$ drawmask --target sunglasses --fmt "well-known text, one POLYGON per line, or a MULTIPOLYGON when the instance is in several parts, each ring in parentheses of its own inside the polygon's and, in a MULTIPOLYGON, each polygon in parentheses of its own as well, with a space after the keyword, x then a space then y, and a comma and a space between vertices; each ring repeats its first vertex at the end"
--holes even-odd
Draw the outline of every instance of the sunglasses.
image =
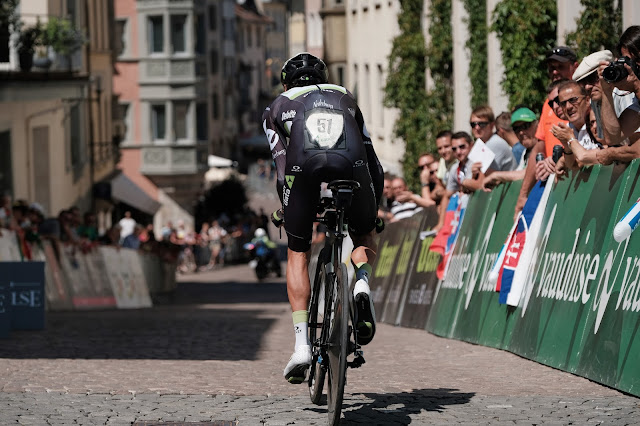
POLYGON ((468 145, 461 145, 457 146, 452 146, 452 151, 456 152, 459 148, 462 151, 468 149, 468 145))
POLYGON ((512 126, 513 131, 517 134, 519 132, 524 131, 530 128, 533 122, 526 122, 520 125, 512 126))
POLYGON ((569 99, 562 101, 558 101, 558 103, 562 108, 566 108, 566 106, 567 102, 572 104, 573 106, 577 106, 577 105, 581 99, 585 97, 586 96, 576 96, 578 97, 573 97, 569 99))
POLYGON ((431 165, 430 164, 426 164, 424 165, 418 165, 417 168, 419 170, 424 170, 422 169, 427 168, 431 165))
POLYGON ((557 95, 554 99, 550 100, 548 100, 548 103, 549 107, 553 109, 554 105, 559 103, 559 99, 557 95))
POLYGON ((580 80, 579 83, 580 83, 584 85, 590 84, 588 85, 594 85, 599 81, 599 77, 597 72, 593 72, 593 73, 586 77, 580 80))
POLYGON ((568 49, 564 48, 554 48, 548 52, 547 57, 552 56, 550 55, 556 54, 564 57, 573 58, 575 59, 576 57, 575 53, 568 49))
POLYGON ((486 127, 489 123, 488 121, 473 121, 475 122, 470 122, 469 124, 471 128, 474 128, 478 126, 482 129, 486 127))

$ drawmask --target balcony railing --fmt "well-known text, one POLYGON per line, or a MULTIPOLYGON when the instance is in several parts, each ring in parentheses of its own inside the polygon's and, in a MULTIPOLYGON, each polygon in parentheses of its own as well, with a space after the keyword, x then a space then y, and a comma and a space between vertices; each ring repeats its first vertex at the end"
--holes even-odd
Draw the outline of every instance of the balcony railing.
POLYGON ((191 146, 187 147, 167 146, 146 146, 141 148, 141 172, 144 174, 158 174, 162 175, 173 174, 194 174, 206 170, 207 166, 202 160, 206 161, 206 155, 199 155, 201 150, 208 148, 191 146))

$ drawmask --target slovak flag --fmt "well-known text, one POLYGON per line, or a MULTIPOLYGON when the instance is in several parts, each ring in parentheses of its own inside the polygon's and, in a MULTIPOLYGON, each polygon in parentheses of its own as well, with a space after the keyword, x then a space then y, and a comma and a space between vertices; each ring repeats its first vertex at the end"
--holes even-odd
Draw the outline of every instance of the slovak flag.
POLYGON ((443 256, 437 268, 436 272, 438 279, 443 279, 446 273, 447 266, 452 253, 453 253, 468 200, 468 194, 455 193, 450 199, 445 214, 445 218, 443 226, 434 239, 429 249, 443 256))
POLYGON ((531 226, 534 216, 545 191, 545 186, 546 182, 538 181, 531 191, 524 207, 517 220, 517 225, 506 246, 503 263, 501 265, 495 290, 500 292, 499 303, 503 304, 507 303, 507 298, 511 290, 516 268, 520 261, 531 226))

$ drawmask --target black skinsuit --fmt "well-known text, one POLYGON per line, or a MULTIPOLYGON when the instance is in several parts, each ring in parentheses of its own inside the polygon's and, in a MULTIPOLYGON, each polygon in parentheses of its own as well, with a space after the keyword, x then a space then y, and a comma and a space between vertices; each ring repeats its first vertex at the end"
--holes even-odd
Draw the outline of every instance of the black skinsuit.
POLYGON ((339 179, 357 180, 362 188, 355 192, 350 212, 350 230, 357 235, 364 235, 374 229, 378 203, 381 197, 383 185, 383 171, 374 150, 361 113, 352 95, 343 87, 330 84, 321 84, 290 89, 279 96, 263 113, 263 125, 277 169, 277 190, 284 209, 286 231, 288 235, 288 246, 292 251, 303 252, 310 248, 312 229, 320 194, 320 183, 339 179))

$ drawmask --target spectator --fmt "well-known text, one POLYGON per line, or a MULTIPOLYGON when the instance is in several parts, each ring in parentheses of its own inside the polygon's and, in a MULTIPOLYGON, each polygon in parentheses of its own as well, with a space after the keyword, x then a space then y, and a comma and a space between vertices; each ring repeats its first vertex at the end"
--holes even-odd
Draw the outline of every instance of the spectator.
POLYGON ((153 224, 148 224, 140 235, 139 238, 142 243, 151 243, 156 242, 153 224))
POLYGON ((121 226, 118 224, 114 224, 110 229, 105 232, 105 234, 98 239, 98 242, 104 245, 119 246, 121 231, 121 226))
POLYGON ((144 226, 140 224, 136 224, 134 227, 134 231, 126 237, 124 239, 122 243, 122 248, 129 248, 137 250, 139 249, 141 244, 140 237, 144 230, 144 226))
POLYGON ((125 238, 133 233, 136 225, 136 221, 131 217, 131 211, 126 211, 123 218, 118 222, 121 228, 121 239, 123 242, 125 238))
POLYGON ((584 58, 574 73, 572 79, 584 87, 591 101, 591 107, 596 117, 598 131, 596 133, 600 139, 608 139, 608 135, 605 135, 603 128, 601 116, 602 94, 602 88, 597 70, 601 61, 610 62, 613 58, 613 54, 608 50, 602 50, 591 54, 584 58))
POLYGON ((93 242, 98 240, 98 230, 96 224, 96 215, 90 212, 85 212, 82 225, 78 226, 77 231, 79 237, 88 239, 88 240, 93 242))
POLYGON ((522 156, 525 151, 525 148, 512 128, 511 121, 511 114, 507 112, 502 112, 496 119, 496 134, 505 140, 511 147, 513 155, 518 165, 522 156))
MULTIPOLYGON (((569 81, 561 84, 558 88, 559 96, 558 94, 559 103, 569 121, 568 126, 562 123, 552 126, 552 132, 562 143, 565 155, 571 158, 565 158, 568 167, 572 167, 577 158, 573 153, 573 149, 577 149, 581 155, 583 150, 575 146, 579 144, 585 150, 599 149, 598 145, 591 139, 588 133, 586 123, 590 109, 589 98, 588 100, 586 89, 575 81, 569 81), (572 141, 577 143, 572 145, 572 141)), ((548 158, 542 163, 548 173, 555 173, 556 165, 552 158, 548 158)), ((584 165, 579 161, 576 163, 581 166, 584 165)))
POLYGON ((495 157, 487 172, 495 171, 514 170, 517 166, 511 147, 508 143, 494 132, 495 126, 495 119, 492 109, 487 105, 482 105, 474 109, 471 114, 470 121, 470 125, 474 138, 482 140, 495 155, 495 157))
POLYGON ((424 153, 419 157, 417 166, 421 187, 421 192, 419 196, 413 197, 413 201, 418 205, 422 207, 435 206, 436 204, 431 194, 430 185, 430 168, 431 164, 436 163, 435 158, 431 153, 424 153))
MULTIPOLYGON (((559 46, 548 52, 545 61, 550 82, 554 82, 563 79, 569 80, 573 75, 578 66, 577 59, 577 55, 569 47, 559 46)), ((536 157, 537 153, 542 152, 547 157, 552 156, 553 146, 561 144, 553 136, 550 132, 551 126, 562 120, 554 113, 553 104, 549 105, 549 102, 544 102, 536 135, 536 137, 539 141, 533 149, 530 156, 536 157)), ((514 213, 514 220, 517 218, 527 200, 530 191, 537 179, 537 170, 535 161, 529 161, 527 167, 514 213)), ((550 85, 547 92, 551 92, 552 88, 550 85)), ((541 163, 541 171, 544 170, 541 163)))
POLYGON ((214 267, 218 265, 222 265, 224 262, 223 250, 224 246, 224 240, 227 235, 226 229, 222 228, 217 220, 214 220, 211 224, 210 228, 208 229, 209 245, 211 252, 211 256, 209 264, 210 267, 214 267))
POLYGON ((162 240, 165 241, 169 241, 172 233, 174 229, 171 221, 168 221, 165 226, 164 225, 161 229, 162 240))
MULTIPOLYGON (((629 66, 625 65, 628 76, 617 82, 611 83, 604 79, 602 73, 609 63, 604 59, 599 65, 598 72, 603 93, 602 106, 602 115, 605 131, 611 144, 617 144, 623 141, 626 136, 633 143, 638 137, 637 133, 640 126, 640 82, 637 75, 629 66)), ((620 57, 628 58, 637 65, 640 61, 640 26, 636 25, 628 27, 621 36, 616 47, 620 57)))
POLYGON ((395 222, 402 219, 407 218, 422 210, 422 207, 417 204, 416 201, 421 199, 421 197, 409 191, 404 179, 400 177, 397 177, 392 180, 391 185, 394 196, 394 200, 392 204, 391 211, 392 216, 391 222, 395 222))
POLYGON ((4 227, 8 229, 11 216, 11 202, 12 200, 10 194, 4 194, 0 200, 0 228, 4 227))
POLYGON ((535 135, 538 125, 538 121, 534 112, 528 108, 519 108, 511 114, 512 128, 518 138, 522 143, 525 150, 521 155, 521 158, 517 169, 513 171, 507 171, 495 172, 485 178, 483 182, 483 190, 489 192, 497 185, 501 183, 522 180, 525 175, 526 166, 530 157, 531 152, 538 141, 535 135))
POLYGON ((386 222, 392 219, 393 215, 391 213, 391 206, 394 200, 393 191, 391 185, 392 178, 385 177, 384 179, 382 199, 381 200, 378 211, 378 217, 383 219, 386 222))
POLYGON ((445 194, 441 202, 441 210, 439 213, 439 221, 434 230, 438 231, 443 226, 445 217, 445 210, 451 196, 457 192, 465 191, 464 183, 473 179, 472 165, 468 160, 468 155, 473 144, 473 138, 466 132, 463 131, 452 134, 452 144, 451 148, 457 159, 453 164, 448 172, 449 176, 447 182, 445 194))
POLYGON ((442 198, 442 195, 439 196, 438 194, 443 194, 446 190, 441 180, 437 176, 440 164, 438 162, 434 162, 429 165, 429 188, 432 195, 432 199, 439 205, 442 198))
MULTIPOLYGON (((438 133, 436 137, 436 144, 438 153, 440 157, 439 162, 439 166, 437 176, 442 182, 446 186, 448 179, 448 171, 456 160, 456 157, 452 149, 452 132, 449 130, 445 130, 438 133)), ((436 195, 442 197, 444 193, 436 195)))

